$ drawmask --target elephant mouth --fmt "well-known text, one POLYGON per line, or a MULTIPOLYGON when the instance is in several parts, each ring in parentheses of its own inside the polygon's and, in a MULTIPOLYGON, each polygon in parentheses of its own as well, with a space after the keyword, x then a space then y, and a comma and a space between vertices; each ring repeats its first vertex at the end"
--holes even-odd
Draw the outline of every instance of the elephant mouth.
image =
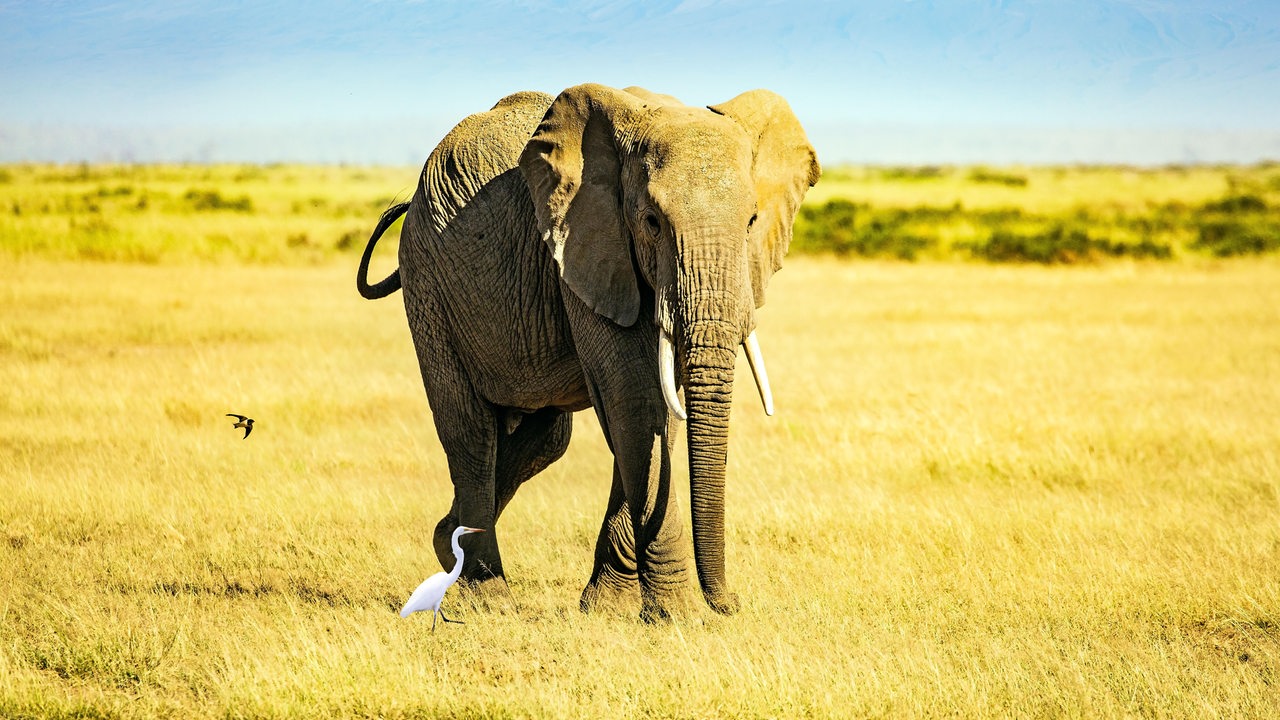
MULTIPOLYGON (((659 366, 659 377, 663 397, 671 413, 682 421, 687 420, 687 413, 679 396, 676 376, 674 343, 670 332, 663 326, 660 331, 658 352, 659 366)), ((760 395, 765 414, 771 416, 775 413, 771 388, 764 360, 755 331, 753 329, 742 344, 756 385, 760 395)))

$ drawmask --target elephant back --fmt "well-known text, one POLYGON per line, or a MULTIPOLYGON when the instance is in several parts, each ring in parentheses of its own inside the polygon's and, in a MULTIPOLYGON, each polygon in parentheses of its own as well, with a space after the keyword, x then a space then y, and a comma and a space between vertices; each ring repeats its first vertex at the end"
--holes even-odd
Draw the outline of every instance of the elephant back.
POLYGON ((554 98, 546 93, 524 91, 505 96, 490 110, 468 116, 452 129, 429 156, 420 177, 418 196, 425 200, 429 223, 437 233, 445 233, 471 201, 506 174, 514 170, 518 176, 518 162, 520 154, 554 98))

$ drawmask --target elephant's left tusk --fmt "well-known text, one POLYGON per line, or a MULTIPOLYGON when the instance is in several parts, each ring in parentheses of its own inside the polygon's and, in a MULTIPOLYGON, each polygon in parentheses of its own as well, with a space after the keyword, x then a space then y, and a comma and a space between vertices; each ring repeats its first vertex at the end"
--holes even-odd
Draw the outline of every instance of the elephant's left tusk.
POLYGON ((766 415, 771 416, 775 413, 771 389, 764 362, 754 329, 743 343, 746 352, 746 356, 759 391, 766 415))
POLYGON ((659 346, 658 351, 660 380, 662 395, 669 409, 681 421, 687 420, 687 416, 677 393, 675 378, 675 363, 673 341, 665 329, 660 331, 659 346))

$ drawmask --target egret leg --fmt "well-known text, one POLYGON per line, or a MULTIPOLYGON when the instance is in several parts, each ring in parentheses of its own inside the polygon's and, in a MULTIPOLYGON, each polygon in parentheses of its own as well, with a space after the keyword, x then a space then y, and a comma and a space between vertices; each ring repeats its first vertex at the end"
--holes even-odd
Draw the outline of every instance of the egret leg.
POLYGON ((466 623, 463 621, 453 620, 448 618, 444 613, 442 609, 438 611, 440 616, 445 622, 449 623, 462 624, 466 623))

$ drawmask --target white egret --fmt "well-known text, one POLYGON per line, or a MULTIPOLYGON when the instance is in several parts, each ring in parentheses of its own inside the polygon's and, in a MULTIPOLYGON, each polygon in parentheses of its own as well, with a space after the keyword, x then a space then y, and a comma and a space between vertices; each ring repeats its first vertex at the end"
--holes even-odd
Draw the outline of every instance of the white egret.
POLYGON ((450 573, 439 572, 424 581, 414 591, 400 612, 401 618, 406 618, 414 612, 431 610, 433 614, 432 632, 434 632, 437 614, 447 622, 462 623, 462 621, 451 620, 445 616, 440 606, 445 592, 459 578, 463 565, 464 553, 459 543, 460 537, 465 534, 483 532, 484 529, 459 526, 452 535, 451 542, 456 561, 454 568, 450 573))

